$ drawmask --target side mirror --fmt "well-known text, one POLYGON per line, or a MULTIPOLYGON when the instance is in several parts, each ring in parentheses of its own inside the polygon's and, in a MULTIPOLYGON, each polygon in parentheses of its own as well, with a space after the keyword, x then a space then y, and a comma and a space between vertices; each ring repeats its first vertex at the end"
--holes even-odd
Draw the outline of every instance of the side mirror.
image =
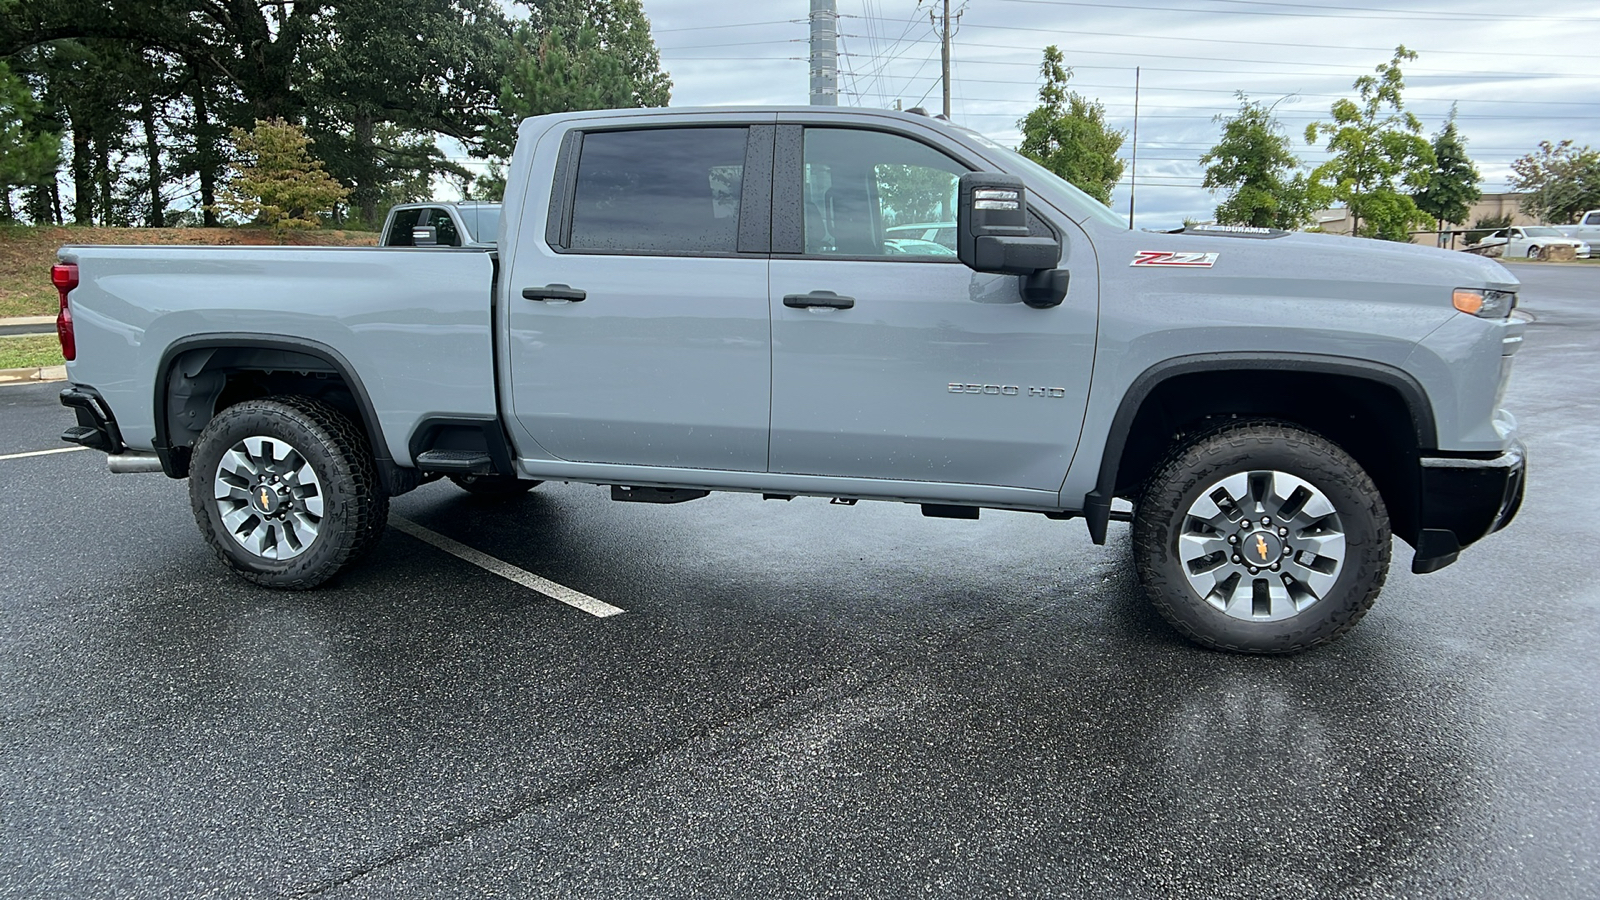
POLYGON ((1024 276, 1021 294, 1028 305, 1039 309, 1061 304, 1067 292, 1068 272, 1057 269, 1063 252, 1060 242, 1052 237, 1029 236, 1026 189, 1021 177, 997 173, 968 173, 959 180, 957 223, 957 255, 961 262, 978 272, 1024 276))
POLYGON ((429 247, 438 245, 437 230, 435 226, 413 226, 412 231, 412 237, 413 245, 419 247, 429 247))

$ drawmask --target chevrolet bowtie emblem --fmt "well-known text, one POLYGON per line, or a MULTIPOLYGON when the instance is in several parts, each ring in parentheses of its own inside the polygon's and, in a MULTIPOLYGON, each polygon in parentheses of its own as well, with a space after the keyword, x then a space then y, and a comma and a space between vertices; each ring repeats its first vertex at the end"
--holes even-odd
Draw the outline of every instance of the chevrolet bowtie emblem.
POLYGON ((1256 539, 1256 549, 1263 563, 1268 560, 1268 546, 1263 536, 1257 534, 1256 539))
MULTIPOLYGON (((269 505, 269 492, 264 486, 260 492, 260 502, 263 510, 267 509, 269 505)), ((1263 544, 1263 555, 1265 553, 1263 544)))

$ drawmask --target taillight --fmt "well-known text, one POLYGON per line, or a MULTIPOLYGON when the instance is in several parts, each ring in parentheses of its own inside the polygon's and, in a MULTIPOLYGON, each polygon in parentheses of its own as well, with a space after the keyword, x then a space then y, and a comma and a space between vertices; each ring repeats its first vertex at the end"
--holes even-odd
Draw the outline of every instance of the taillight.
POLYGON ((76 354, 74 326, 68 296, 70 291, 79 285, 78 265, 70 263, 55 264, 51 270, 51 279, 59 294, 59 309, 56 325, 63 356, 66 361, 74 361, 76 354))

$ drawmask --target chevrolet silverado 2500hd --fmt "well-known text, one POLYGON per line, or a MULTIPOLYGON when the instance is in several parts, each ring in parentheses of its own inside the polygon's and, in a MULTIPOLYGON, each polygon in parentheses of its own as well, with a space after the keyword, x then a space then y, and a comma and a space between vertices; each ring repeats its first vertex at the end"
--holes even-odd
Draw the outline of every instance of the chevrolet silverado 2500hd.
POLYGON ((76 425, 63 438, 108 452, 111 468, 187 478, 198 527, 224 563, 261 585, 310 589, 355 560, 383 533, 389 498, 442 476, 475 493, 518 493, 549 479, 609 485, 616 500, 678 503, 717 490, 917 503, 926 515, 975 519, 983 508, 1083 519, 1097 544, 1113 518, 1131 518, 1135 566, 1152 601, 1179 631, 1206 646, 1258 653, 1295 652, 1342 635, 1369 609, 1388 573, 1392 533, 1414 548, 1413 572, 1432 572, 1513 518, 1522 497, 1525 453, 1501 400, 1522 334, 1513 275, 1492 260, 1407 245, 1237 227, 1143 234, 1038 165, 973 133, 927 117, 876 110, 601 110, 528 119, 520 127, 496 249, 64 247, 54 273, 76 425), (893 229, 930 224, 911 239, 893 229))

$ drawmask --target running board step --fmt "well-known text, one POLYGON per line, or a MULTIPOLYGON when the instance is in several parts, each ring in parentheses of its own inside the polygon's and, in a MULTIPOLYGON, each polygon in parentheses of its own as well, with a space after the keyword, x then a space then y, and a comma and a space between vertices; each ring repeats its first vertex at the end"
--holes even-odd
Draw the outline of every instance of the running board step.
POLYGON ((496 473, 493 460, 487 453, 480 451, 430 450, 417 455, 416 466, 423 471, 456 475, 487 475, 496 473))

